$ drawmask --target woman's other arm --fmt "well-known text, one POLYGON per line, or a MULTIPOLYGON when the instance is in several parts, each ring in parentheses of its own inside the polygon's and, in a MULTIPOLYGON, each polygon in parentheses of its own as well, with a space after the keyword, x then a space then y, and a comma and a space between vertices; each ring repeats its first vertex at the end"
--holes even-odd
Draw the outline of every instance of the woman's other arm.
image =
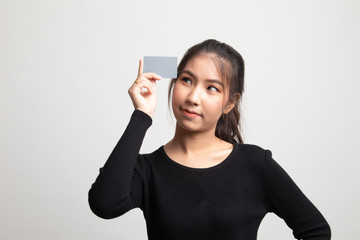
POLYGON ((323 216, 319 211, 303 193, 285 171, 273 160, 271 151, 267 150, 265 152, 265 182, 269 211, 274 213, 283 218, 289 227, 293 230, 293 234, 296 239, 310 240, 327 240, 331 239, 331 231, 329 225, 323 216))

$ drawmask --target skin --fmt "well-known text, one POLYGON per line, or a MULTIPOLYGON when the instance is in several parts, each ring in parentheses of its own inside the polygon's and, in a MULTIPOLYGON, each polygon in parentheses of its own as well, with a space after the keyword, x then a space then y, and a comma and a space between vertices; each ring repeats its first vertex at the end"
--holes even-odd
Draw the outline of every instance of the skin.
MULTIPOLYGON (((183 71, 175 83, 172 96, 172 106, 174 115, 177 121, 175 133, 173 139, 164 146, 164 150, 171 159, 185 166, 196 168, 207 168, 218 164, 226 158, 232 151, 233 145, 220 139, 215 136, 216 123, 223 113, 227 114, 235 105, 228 102, 228 89, 220 77, 216 66, 210 54, 203 54, 195 57, 188 61, 183 71)), ((152 118, 156 105, 156 81, 162 78, 154 73, 142 73, 142 61, 140 60, 138 76, 135 82, 129 90, 129 94, 133 102, 135 108, 146 113, 152 118), (140 90, 143 88, 149 89, 145 93, 140 90)))
POLYGON ((156 81, 161 80, 161 76, 154 73, 143 73, 143 62, 140 58, 139 65, 138 74, 137 78, 131 87, 129 88, 128 93, 129 94, 135 109, 145 112, 147 114, 151 117, 153 116, 156 106, 156 81), (145 93, 143 89, 148 89, 145 93))

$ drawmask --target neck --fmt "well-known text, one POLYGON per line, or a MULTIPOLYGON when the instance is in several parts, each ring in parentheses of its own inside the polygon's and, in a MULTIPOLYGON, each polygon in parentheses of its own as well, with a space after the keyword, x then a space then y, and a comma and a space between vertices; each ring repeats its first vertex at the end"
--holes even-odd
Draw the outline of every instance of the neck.
POLYGON ((197 153, 208 151, 210 147, 220 143, 223 140, 221 140, 215 136, 215 128, 211 131, 201 132, 197 132, 189 131, 184 129, 178 125, 176 125, 176 130, 174 136, 174 137, 169 143, 174 146, 177 146, 179 150, 186 154, 197 153))

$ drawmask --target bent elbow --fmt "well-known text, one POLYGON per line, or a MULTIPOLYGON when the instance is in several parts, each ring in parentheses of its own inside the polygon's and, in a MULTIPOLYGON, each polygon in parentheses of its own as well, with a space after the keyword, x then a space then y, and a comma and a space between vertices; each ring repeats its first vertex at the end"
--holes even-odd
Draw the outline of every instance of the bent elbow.
POLYGON ((298 239, 302 239, 325 240, 330 240, 331 238, 331 229, 329 225, 326 221, 325 221, 320 224, 317 224, 319 225, 307 229, 301 233, 296 234, 294 233, 295 238, 298 239))
POLYGON ((328 238, 325 238, 330 240, 331 238, 331 229, 329 224, 327 222, 327 227, 326 225, 324 232, 325 230, 325 236, 328 238))
POLYGON ((110 211, 109 208, 104 207, 104 205, 100 203, 100 204, 90 200, 89 198, 89 206, 92 212, 97 216, 104 219, 112 219, 118 216, 114 215, 113 211, 110 211))
POLYGON ((326 220, 324 218, 324 221, 320 228, 319 226, 318 232, 319 240, 330 240, 331 238, 331 230, 330 226, 326 220))
POLYGON ((127 211, 131 209, 131 204, 128 200, 130 199, 126 198, 119 201, 111 201, 105 198, 96 196, 97 197, 93 196, 91 189, 89 192, 88 200, 89 206, 92 212, 97 216, 104 219, 112 219, 120 216, 127 212, 127 211))

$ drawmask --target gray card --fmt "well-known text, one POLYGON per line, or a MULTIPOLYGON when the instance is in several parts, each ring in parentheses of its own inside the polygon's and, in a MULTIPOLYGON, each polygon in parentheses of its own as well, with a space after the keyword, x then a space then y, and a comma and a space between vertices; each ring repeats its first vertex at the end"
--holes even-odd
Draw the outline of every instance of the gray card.
POLYGON ((159 75, 163 78, 176 78, 177 76, 177 57, 173 57, 153 56, 144 56, 144 61, 143 72, 151 72, 155 73, 159 75))

